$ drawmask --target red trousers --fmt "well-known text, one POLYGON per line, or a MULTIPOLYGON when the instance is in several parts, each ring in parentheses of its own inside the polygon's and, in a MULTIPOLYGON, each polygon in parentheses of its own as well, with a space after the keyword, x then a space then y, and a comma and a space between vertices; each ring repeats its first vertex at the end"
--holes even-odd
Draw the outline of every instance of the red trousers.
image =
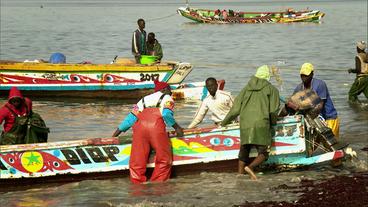
POLYGON ((138 119, 133 128, 133 136, 131 154, 129 163, 130 173, 130 179, 132 183, 141 183, 147 181, 147 177, 145 176, 147 163, 150 153, 151 147, 154 149, 156 154, 155 159, 155 168, 150 181, 155 182, 160 182, 168 180, 171 174, 172 156, 172 151, 170 142, 166 130, 166 126, 162 117, 161 113, 158 108, 147 108, 138 114, 138 119))

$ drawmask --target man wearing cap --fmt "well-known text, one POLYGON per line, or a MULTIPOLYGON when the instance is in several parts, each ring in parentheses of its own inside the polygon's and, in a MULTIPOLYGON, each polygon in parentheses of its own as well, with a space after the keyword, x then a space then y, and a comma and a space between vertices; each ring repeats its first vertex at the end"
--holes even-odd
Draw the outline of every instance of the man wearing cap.
POLYGON ((322 117, 325 119, 328 126, 332 131, 336 137, 339 137, 339 121, 336 110, 333 103, 328 90, 326 83, 322 80, 313 77, 314 75, 314 66, 310 63, 304 63, 301 68, 300 72, 300 76, 302 81, 294 90, 294 94, 300 91, 307 89, 311 89, 316 92, 318 96, 322 99, 323 104, 321 112, 322 117))
POLYGON ((145 96, 134 106, 132 111, 128 115, 121 123, 113 134, 113 138, 117 136, 122 132, 126 132, 129 128, 133 126, 133 133, 132 146, 129 164, 130 172, 130 179, 132 183, 142 183, 147 181, 147 177, 145 175, 147 161, 150 153, 151 147, 155 150, 155 168, 149 181, 156 182, 160 182, 168 180, 171 174, 172 156, 172 151, 170 141, 166 130, 166 126, 173 127, 176 132, 178 137, 183 136, 183 130, 176 122, 173 115, 174 102, 170 95, 171 95, 171 90, 169 85, 164 82, 155 81, 155 93, 145 96))
POLYGON ((12 87, 9 93, 8 102, 4 106, 0 108, 0 124, 4 122, 0 141, 0 145, 25 144, 25 138, 27 131, 27 127, 26 123, 31 110, 32 104, 31 100, 23 97, 21 93, 17 87, 12 87))
POLYGON ((355 69, 349 69, 348 72, 351 73, 357 73, 356 78, 349 91, 349 101, 353 102, 360 103, 358 96, 362 93, 364 94, 367 99, 368 99, 368 59, 367 54, 365 51, 366 47, 366 43, 363 41, 361 41, 357 43, 357 55, 355 58, 355 69))
POLYGON ((234 104, 227 115, 221 123, 221 126, 228 124, 238 116, 240 115, 240 133, 241 145, 239 153, 238 172, 241 174, 248 173, 253 181, 257 179, 257 178, 253 171, 255 167, 259 165, 268 158, 269 150, 271 145, 272 133, 272 125, 276 124, 277 114, 279 107, 279 90, 269 82, 270 78, 270 69, 266 64, 257 69, 255 76, 253 76, 235 99, 234 104), (249 157, 250 150, 254 147, 258 150, 258 156, 252 161, 249 157))
POLYGON ((193 120, 188 127, 189 128, 193 128, 197 126, 197 125, 201 123, 208 111, 212 112, 211 120, 212 119, 216 125, 219 125, 220 123, 225 117, 229 111, 233 104, 233 98, 229 92, 218 90, 218 86, 217 81, 215 78, 211 77, 206 79, 206 87, 209 93, 209 94, 202 102, 193 120))

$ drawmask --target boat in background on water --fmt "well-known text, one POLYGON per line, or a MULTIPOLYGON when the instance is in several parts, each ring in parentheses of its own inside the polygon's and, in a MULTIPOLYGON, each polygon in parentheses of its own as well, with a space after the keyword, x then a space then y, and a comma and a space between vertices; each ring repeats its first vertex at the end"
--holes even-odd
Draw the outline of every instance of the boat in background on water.
MULTIPOLYGON (((119 138, 100 138, 71 141, 16 145, 0 146, 0 189, 6 189, 10 186, 15 187, 23 187, 28 184, 73 181, 87 179, 96 179, 129 176, 129 163, 131 148, 131 140, 129 136, 119 138)), ((172 145, 173 155, 173 176, 188 174, 204 171, 225 172, 236 172, 240 145, 240 132, 238 123, 221 128, 213 127, 185 130, 184 137, 176 137, 174 132, 169 133, 172 145)), ((273 167, 292 168, 341 159, 345 156, 344 150, 322 147, 323 151, 316 153, 317 149, 323 145, 317 146, 312 132, 316 132, 312 124, 305 125, 305 120, 302 114, 280 118, 274 128, 276 133, 272 140, 271 152, 268 160, 264 163, 263 167, 273 167), (306 125, 311 132, 306 134, 306 125)), ((148 173, 153 171, 154 163, 154 152, 149 158, 148 173)), ((257 152, 251 151, 251 157, 255 157, 257 152)))
POLYGON ((19 88, 25 96, 32 97, 42 97, 95 98, 120 99, 137 99, 153 92, 154 85, 153 81, 156 80, 166 82, 171 85, 173 89, 186 87, 188 92, 190 86, 193 87, 199 84, 188 84, 180 85, 191 71, 193 67, 190 63, 172 62, 166 62, 146 65, 126 63, 102 64, 53 64, 47 63, 0 61, 0 93, 6 95, 11 87, 15 86, 19 88))
POLYGON ((288 9, 287 11, 275 12, 247 12, 228 10, 214 10, 204 9, 185 7, 180 7, 177 11, 180 15, 196 22, 201 23, 223 24, 236 23, 244 24, 255 23, 282 23, 305 22, 319 22, 325 14, 317 10, 308 10, 295 11, 292 9, 288 9))

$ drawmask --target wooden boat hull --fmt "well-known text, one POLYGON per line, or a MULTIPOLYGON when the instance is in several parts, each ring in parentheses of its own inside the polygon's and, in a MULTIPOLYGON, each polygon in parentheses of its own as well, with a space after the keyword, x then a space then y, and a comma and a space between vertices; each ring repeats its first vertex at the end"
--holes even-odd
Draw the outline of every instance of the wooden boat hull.
POLYGON ((325 14, 317 10, 293 11, 292 13, 284 12, 238 12, 239 16, 229 16, 226 18, 216 17, 214 14, 214 10, 203 9, 189 8, 182 7, 178 8, 177 12, 182 16, 198 23, 221 24, 229 24, 238 23, 243 24, 266 23, 281 23, 304 22, 319 22, 323 18, 325 14))
MULTIPOLYGON (((131 145, 129 139, 107 138, 97 138, 73 141, 4 146, 0 146, 0 186, 19 183, 53 182, 59 180, 63 181, 87 178, 97 179, 99 175, 103 178, 107 177, 128 175, 131 145)), ((197 171, 236 171, 237 161, 240 144, 240 137, 239 125, 235 124, 222 128, 213 127, 187 130, 184 137, 178 138, 170 131, 173 154, 174 175, 190 173, 197 171)), ((270 156, 264 166, 284 166, 293 167, 309 165, 343 158, 345 153, 341 150, 332 151, 313 156, 308 153, 308 146, 304 132, 304 116, 297 116, 289 116, 279 120, 275 127, 276 133, 271 148, 270 156)), ((148 168, 154 168, 154 154, 152 154, 149 161, 148 168)), ((256 156, 253 151, 251 156, 256 156)))
POLYGON ((57 64, 35 63, 0 63, 0 94, 7 94, 10 88, 14 86, 18 87, 26 96, 33 97, 64 97, 87 98, 113 98, 136 99, 152 92, 154 87, 153 80, 157 79, 172 84, 180 84, 191 71, 193 66, 188 63, 174 63, 150 65, 134 65, 112 64, 57 64))

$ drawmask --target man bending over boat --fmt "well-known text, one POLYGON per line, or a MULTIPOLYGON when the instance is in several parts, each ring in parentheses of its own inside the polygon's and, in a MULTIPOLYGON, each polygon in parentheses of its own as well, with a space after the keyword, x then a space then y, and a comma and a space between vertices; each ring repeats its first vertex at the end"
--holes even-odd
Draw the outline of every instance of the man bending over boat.
POLYGON ((155 93, 149 95, 144 97, 135 105, 133 109, 117 128, 112 137, 118 136, 122 132, 126 132, 129 128, 133 126, 133 133, 131 154, 129 163, 130 173, 130 179, 132 183, 142 183, 147 181, 147 177, 145 175, 147 162, 150 154, 151 146, 155 151, 155 168, 149 181, 156 182, 160 182, 168 180, 171 174, 172 156, 172 151, 170 141, 166 130, 166 126, 173 127, 176 132, 178 137, 183 136, 183 130, 176 122, 173 115, 174 103, 173 99, 171 97, 171 90, 169 85, 164 82, 155 81, 155 93))
POLYGON ((157 56, 157 62, 161 62, 162 56, 163 58, 163 53, 161 45, 158 41, 159 40, 155 39, 155 34, 151 32, 151 33, 148 34, 147 41, 147 54, 153 56, 157 56))
POLYGON ((146 31, 144 30, 145 26, 145 21, 142 19, 138 19, 137 23, 138 25, 138 29, 133 33, 132 42, 132 52, 135 58, 136 62, 136 63, 140 63, 140 61, 141 55, 145 55, 146 53, 146 31))
POLYGON ((355 69, 349 69, 348 72, 351 73, 356 73, 356 78, 349 91, 349 101, 353 103, 360 103, 358 96, 362 93, 364 94, 367 99, 368 99, 368 56, 366 52, 365 51, 366 47, 366 43, 363 41, 361 41, 357 43, 357 54, 355 58, 355 69))
POLYGON ((0 141, 0 145, 6 145, 21 144, 42 142, 46 142, 49 130, 46 126, 40 115, 32 111, 32 101, 28 98, 24 98, 16 86, 10 89, 8 101, 4 106, 0 108, 0 124, 4 122, 3 127, 3 131, 1 135, 0 141))
POLYGON ((269 82, 270 78, 270 71, 268 66, 264 65, 257 69, 255 76, 253 76, 235 99, 234 104, 227 115, 221 123, 221 127, 228 124, 238 116, 240 115, 240 133, 241 145, 239 153, 238 172, 241 174, 248 173, 253 181, 257 179, 257 178, 253 170, 268 158, 272 137, 272 125, 276 124, 276 122, 279 106, 279 90, 269 82), (257 148, 258 156, 252 161, 249 156, 251 148, 257 148))
POLYGON ((209 94, 202 102, 199 108, 196 113, 194 118, 190 125, 189 124, 188 128, 193 128, 197 126, 197 125, 201 123, 208 111, 212 112, 211 120, 212 119, 216 125, 219 125, 221 122, 225 117, 230 110, 230 109, 233 105, 233 98, 229 92, 218 90, 218 86, 217 81, 215 78, 211 77, 206 80, 206 87, 209 93, 209 94))
POLYGON ((327 126, 331 129, 335 137, 339 137, 339 119, 337 115, 337 111, 335 108, 329 93, 326 83, 322 80, 313 77, 314 75, 314 66, 310 63, 304 63, 301 68, 300 73, 300 77, 302 81, 294 90, 294 94, 298 92, 306 89, 310 89, 316 92, 318 96, 322 99, 322 106, 321 115, 326 121, 327 126))

